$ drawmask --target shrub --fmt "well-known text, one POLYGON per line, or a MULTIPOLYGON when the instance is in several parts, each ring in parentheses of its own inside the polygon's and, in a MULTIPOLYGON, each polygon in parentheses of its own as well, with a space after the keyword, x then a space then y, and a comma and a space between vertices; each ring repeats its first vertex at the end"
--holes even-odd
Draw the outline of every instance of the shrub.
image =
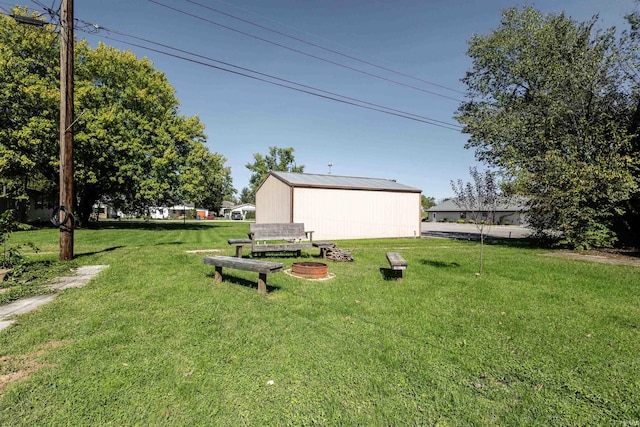
POLYGON ((465 222, 465 220, 464 219, 461 219, 457 220, 457 223, 460 224, 464 224, 465 222))
POLYGON ((37 252, 38 248, 32 243, 26 243, 22 245, 7 247, 7 242, 11 233, 21 229, 21 224, 14 219, 14 210, 8 210, 0 215, 0 242, 2 245, 2 269, 13 268, 19 268, 23 266, 24 260, 21 250, 21 246, 28 246, 37 252))

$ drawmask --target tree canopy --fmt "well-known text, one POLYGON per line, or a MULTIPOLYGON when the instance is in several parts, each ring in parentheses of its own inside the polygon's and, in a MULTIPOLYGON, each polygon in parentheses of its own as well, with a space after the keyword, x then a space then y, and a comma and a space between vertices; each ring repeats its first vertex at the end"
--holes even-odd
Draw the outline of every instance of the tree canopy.
POLYGON ((254 153, 254 162, 245 165, 252 173, 250 177, 250 188, 252 201, 255 201, 255 194, 257 190, 270 171, 304 172, 304 165, 297 165, 295 161, 294 153, 294 148, 280 148, 273 146, 269 148, 269 153, 265 155, 258 153, 254 153))
POLYGON ((472 67, 463 80, 467 84, 469 101, 461 103, 456 117, 469 137, 467 148, 474 148, 478 159, 502 170, 515 191, 529 197, 531 224, 539 235, 551 231, 561 233, 563 241, 575 247, 608 246, 615 242, 614 221, 628 210, 628 203, 638 192, 639 150, 634 141, 637 129, 632 126, 633 117, 638 114, 638 91, 624 67, 630 64, 637 70, 637 58, 632 58, 631 37, 617 38, 614 29, 596 30, 597 17, 580 24, 564 14, 544 14, 530 7, 514 8, 504 11, 500 26, 488 35, 475 35, 469 42, 468 54, 472 60, 472 67))
MULTIPOLYGON (((224 195, 232 191, 230 172, 224 165, 226 158, 207 149, 203 125, 198 118, 181 116, 175 93, 164 74, 156 70, 147 58, 140 59, 130 52, 118 50, 100 43, 94 50, 83 40, 75 46, 75 60, 74 187, 77 203, 75 210, 86 221, 96 201, 106 202, 127 213, 144 213, 149 207, 186 201, 194 202, 205 208, 218 209, 224 195)), ((49 193, 52 199, 56 199, 59 171, 58 113, 59 109, 59 45, 57 36, 51 29, 22 26, 7 17, 0 17, 0 177, 9 185, 11 197, 24 196, 27 184, 49 193)))
POLYGON ((428 197, 424 195, 421 195, 421 205, 423 210, 426 211, 437 204, 436 201, 435 197, 428 197))

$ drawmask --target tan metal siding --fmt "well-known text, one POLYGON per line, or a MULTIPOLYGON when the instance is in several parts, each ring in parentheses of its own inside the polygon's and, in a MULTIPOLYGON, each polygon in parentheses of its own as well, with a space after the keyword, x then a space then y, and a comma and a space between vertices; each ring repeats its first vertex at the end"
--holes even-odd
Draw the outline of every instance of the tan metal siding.
POLYGON ((420 236, 420 193, 399 193, 383 191, 350 190, 305 188, 295 188, 293 197, 294 209, 293 222, 304 222, 306 231, 314 231, 313 240, 334 239, 399 237, 409 237, 420 236))
POLYGON ((289 223, 291 218, 291 192, 290 187, 275 177, 269 176, 259 189, 256 195, 256 223, 289 223))

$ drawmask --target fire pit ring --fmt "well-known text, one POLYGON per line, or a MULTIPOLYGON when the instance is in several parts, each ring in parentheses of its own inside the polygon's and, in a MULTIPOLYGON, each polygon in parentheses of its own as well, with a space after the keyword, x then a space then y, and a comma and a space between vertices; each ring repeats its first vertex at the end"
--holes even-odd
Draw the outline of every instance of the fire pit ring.
POLYGON ((316 262, 297 262, 292 264, 291 273, 297 276, 306 278, 317 279, 325 278, 328 273, 328 268, 327 264, 316 262))

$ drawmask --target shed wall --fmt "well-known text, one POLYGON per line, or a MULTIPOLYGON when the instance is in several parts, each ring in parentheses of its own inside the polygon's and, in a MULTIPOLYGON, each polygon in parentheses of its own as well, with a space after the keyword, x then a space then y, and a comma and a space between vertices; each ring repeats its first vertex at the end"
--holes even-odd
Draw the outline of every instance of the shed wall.
POLYGON ((291 223, 291 188, 286 184, 276 178, 269 176, 262 185, 256 195, 256 223, 291 223))
POLYGON ((313 240, 334 239, 399 237, 409 237, 420 236, 421 228, 420 193, 409 193, 378 191, 308 188, 294 188, 293 199, 293 222, 304 222, 306 231, 314 231, 313 240))

